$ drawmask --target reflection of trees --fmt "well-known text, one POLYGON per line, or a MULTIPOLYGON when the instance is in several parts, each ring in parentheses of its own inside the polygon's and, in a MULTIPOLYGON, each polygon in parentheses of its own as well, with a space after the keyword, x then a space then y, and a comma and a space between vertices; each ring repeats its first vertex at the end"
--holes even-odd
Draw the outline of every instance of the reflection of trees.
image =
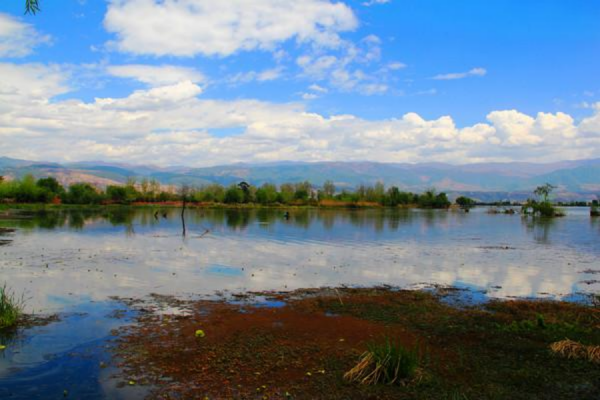
POLYGON ((592 227, 592 229, 598 229, 600 232, 600 218, 594 217, 595 218, 590 218, 590 222, 592 227))
POLYGON ((438 224, 446 221, 448 217, 448 211, 444 210, 443 211, 437 210, 424 210, 419 213, 422 218, 422 222, 424 223, 425 227, 430 228, 438 224))
POLYGON ((35 214, 33 218, 33 222, 34 226, 39 227, 45 229, 53 229, 57 227, 60 227, 65 225, 68 217, 67 213, 62 211, 50 212, 44 210, 39 213, 35 214))
POLYGON ((546 244, 550 243, 550 231, 552 227, 557 221, 553 218, 533 217, 523 217, 522 222, 525 227, 527 232, 532 235, 536 242, 546 244))
POLYGON ((405 225, 411 223, 414 217, 414 213, 409 210, 403 209, 391 209, 387 214, 388 228, 392 231, 397 231, 401 225, 405 225))
POLYGON ((291 222, 296 226, 301 227, 306 229, 310 226, 312 219, 313 213, 308 210, 304 209, 300 210, 298 210, 291 213, 292 217, 291 222))
POLYGON ((251 216, 247 210, 225 210, 226 222, 227 226, 235 230, 245 228, 249 225, 250 221, 255 219, 255 216, 251 216))
POLYGON ((73 210, 69 212, 68 217, 68 225, 70 228, 79 230, 83 228, 85 225, 86 219, 84 213, 78 210, 73 210))
POLYGON ((127 208, 114 208, 116 209, 111 209, 105 214, 105 218, 114 226, 126 225, 126 226, 134 224, 133 223, 134 218, 137 214, 141 220, 145 219, 147 221, 151 219, 148 210, 140 210, 141 212, 136 213, 135 210, 127 208))
MULTIPOLYGON (((374 232, 397 231, 404 225, 420 224, 421 228, 428 228, 437 226, 448 218, 449 212, 437 210, 419 211, 395 208, 389 209, 290 209, 290 219, 283 219, 284 210, 264 208, 252 209, 188 209, 188 219, 204 229, 213 229, 224 228, 234 230, 240 230, 252 225, 260 225, 262 229, 269 229, 278 224, 290 225, 302 229, 309 229, 315 222, 320 229, 330 230, 336 227, 351 226, 355 228, 374 231, 374 232)), ((105 221, 115 227, 122 226, 132 235, 134 226, 151 227, 161 224, 171 225, 178 223, 179 209, 175 208, 160 209, 123 207, 103 207, 105 208, 48 210, 24 214, 10 221, 10 226, 25 229, 43 228, 50 229, 65 227, 80 229, 95 222, 105 221)), ((459 218, 467 218, 468 215, 459 214, 459 218)))
POLYGON ((330 211, 326 210, 320 213, 319 214, 321 222, 322 220, 323 226, 324 228, 329 231, 333 228, 335 220, 336 220, 337 213, 334 211, 330 211))

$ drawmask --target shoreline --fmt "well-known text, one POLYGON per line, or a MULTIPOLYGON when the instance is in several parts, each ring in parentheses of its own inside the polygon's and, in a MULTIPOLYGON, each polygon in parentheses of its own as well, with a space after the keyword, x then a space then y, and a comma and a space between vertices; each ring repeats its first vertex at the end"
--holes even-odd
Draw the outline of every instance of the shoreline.
MULTIPOLYGON (((324 287, 281 291, 215 292, 213 296, 187 297, 153 294, 132 298, 110 298, 112 313, 103 318, 122 320, 119 327, 95 346, 101 370, 110 371, 109 382, 122 396, 135 391, 149 398, 198 398, 317 399, 412 399, 537 398, 592 399, 600 389, 600 359, 569 358, 551 349, 566 338, 581 346, 600 347, 600 294, 589 295, 587 304, 548 299, 511 298, 507 299, 469 297, 470 289, 433 285, 424 288, 406 289, 395 287, 324 287), (418 353, 418 375, 394 385, 383 384, 367 385, 349 381, 343 376, 356 365, 369 346, 389 341, 418 353)), ((42 324, 69 324, 73 316, 60 313, 23 319, 42 324)), ((25 338, 31 326, 19 326, 11 332, 25 338)), ((76 397, 79 389, 66 385, 64 389, 76 397)))
POLYGON ((509 300, 492 299, 480 305, 453 304, 444 300, 457 291, 448 287, 431 291, 375 288, 355 288, 302 289, 290 292, 260 292, 243 295, 234 301, 218 300, 180 300, 167 296, 156 296, 149 300, 130 300, 127 304, 140 312, 135 323, 118 331, 116 353, 122 381, 148 387, 152 396, 163 398, 328 398, 336 399, 391 398, 544 398, 551 392, 556 398, 575 399, 593 398, 600 388, 596 378, 600 372, 600 362, 578 359, 568 359, 552 352, 549 347, 567 337, 586 345, 600 346, 600 304, 584 305, 552 300, 513 299, 509 300), (363 385, 346 381, 343 375, 355 365, 370 343, 381 343, 389 338, 405 347, 419 349, 419 379, 402 382, 398 385, 363 385), (258 295, 264 297, 264 302, 254 302, 258 295), (166 314, 161 309, 178 310, 166 314))

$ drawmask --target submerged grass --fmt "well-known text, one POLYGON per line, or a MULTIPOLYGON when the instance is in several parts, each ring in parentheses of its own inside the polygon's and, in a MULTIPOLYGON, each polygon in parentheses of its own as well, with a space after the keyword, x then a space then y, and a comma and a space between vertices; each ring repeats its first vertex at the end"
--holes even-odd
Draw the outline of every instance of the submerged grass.
POLYGON ((396 342, 392 342, 389 338, 383 343, 371 343, 367 345, 368 349, 362 356, 358 364, 344 375, 345 379, 351 382, 355 382, 367 385, 373 385, 381 383, 386 384, 402 384, 408 382, 414 378, 417 372, 419 361, 419 354, 417 348, 409 349, 396 342))
POLYGON ((9 290, 6 285, 0 286, 0 329, 8 328, 16 325, 22 313, 23 305, 23 300, 18 298, 9 290))

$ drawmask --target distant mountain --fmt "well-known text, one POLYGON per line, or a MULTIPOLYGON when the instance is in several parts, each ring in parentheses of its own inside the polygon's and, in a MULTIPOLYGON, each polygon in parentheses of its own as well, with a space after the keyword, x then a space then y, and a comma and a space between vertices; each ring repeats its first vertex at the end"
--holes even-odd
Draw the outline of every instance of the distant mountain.
POLYGON ((337 187, 351 189, 361 184, 373 184, 381 180, 388 186, 395 185, 403 190, 418 192, 431 188, 457 195, 463 193, 482 200, 496 200, 505 199, 518 200, 527 198, 536 186, 548 182, 558 186, 557 193, 559 199, 591 199, 600 194, 600 159, 569 161, 553 163, 485 163, 458 165, 439 163, 409 164, 405 163, 345 162, 280 162, 261 164, 236 164, 201 168, 179 167, 166 168, 144 165, 134 165, 122 163, 84 162, 62 164, 45 162, 36 162, 0 157, 0 174, 13 179, 29 174, 39 177, 54 176, 64 184, 85 181, 101 186, 123 183, 129 178, 144 179, 155 179, 165 185, 176 185, 184 183, 195 185, 214 183, 227 185, 244 180, 253 184, 295 182, 307 180, 319 187, 327 180, 333 181, 337 187))

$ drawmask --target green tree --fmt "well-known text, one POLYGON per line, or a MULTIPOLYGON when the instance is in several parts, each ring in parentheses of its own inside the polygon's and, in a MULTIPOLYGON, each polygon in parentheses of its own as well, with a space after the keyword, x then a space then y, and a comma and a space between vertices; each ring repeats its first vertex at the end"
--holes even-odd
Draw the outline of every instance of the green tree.
POLYGON ((124 203, 122 204, 128 203, 128 195, 127 191, 125 187, 121 186, 109 185, 106 189, 106 195, 108 199, 114 202, 119 203, 124 203))
POLYGON ((70 186, 68 190, 63 197, 63 202, 73 204, 99 204, 103 199, 102 195, 98 191, 97 189, 88 183, 77 183, 70 186))
POLYGON ((224 198, 224 202, 228 204, 238 204, 243 202, 244 198, 244 194, 243 190, 238 187, 238 185, 232 185, 226 190, 224 198))
POLYGON ((306 202, 311 198, 312 192, 312 188, 311 184, 307 181, 303 182, 297 183, 294 186, 294 199, 299 201, 306 202))
POLYGON ((556 186, 551 185, 550 183, 546 183, 545 185, 539 186, 534 190, 534 194, 540 198, 542 202, 546 203, 549 201, 549 197, 551 193, 555 188, 556 190, 556 186))
POLYGON ((336 189, 334 183, 330 180, 328 180, 324 182, 323 186, 323 190, 324 198, 332 198, 335 194, 336 189))
POLYGON ((285 183, 280 185, 280 189, 278 197, 278 202, 284 204, 288 204, 294 199, 295 189, 293 184, 287 183, 285 183))
POLYGON ((475 201, 472 199, 468 197, 464 196, 461 196, 457 198, 455 202, 460 206, 463 208, 469 208, 474 206, 475 205, 475 201))
POLYGON ((60 183, 53 177, 46 177, 48 178, 43 178, 38 180, 36 184, 39 187, 47 190, 54 194, 60 195, 63 191, 64 193, 64 189, 60 183))
POLYGON ((256 201, 261 204, 264 205, 276 203, 278 199, 278 195, 276 186, 272 184, 264 183, 256 192, 256 201))
POLYGON ((437 194, 435 189, 430 189, 425 192, 419 196, 417 203, 419 207, 424 208, 447 208, 451 204, 444 192, 437 194))

